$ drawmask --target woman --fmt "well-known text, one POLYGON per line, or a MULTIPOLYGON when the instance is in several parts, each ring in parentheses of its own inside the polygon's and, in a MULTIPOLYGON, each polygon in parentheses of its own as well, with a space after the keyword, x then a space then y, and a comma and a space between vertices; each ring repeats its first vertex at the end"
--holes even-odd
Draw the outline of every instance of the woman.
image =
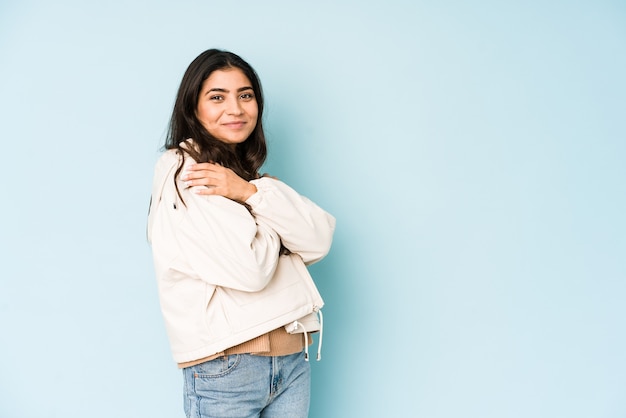
POLYGON ((174 359, 183 370, 185 410, 187 417, 305 417, 309 414, 310 368, 308 360, 309 333, 321 330, 318 314, 323 302, 305 266, 322 258, 329 252, 336 219, 279 180, 258 174, 267 155, 262 122, 263 96, 258 76, 249 64, 231 52, 212 49, 201 53, 186 70, 177 95, 165 145, 166 151, 156 164, 148 226, 148 236, 152 246, 162 311, 174 359))

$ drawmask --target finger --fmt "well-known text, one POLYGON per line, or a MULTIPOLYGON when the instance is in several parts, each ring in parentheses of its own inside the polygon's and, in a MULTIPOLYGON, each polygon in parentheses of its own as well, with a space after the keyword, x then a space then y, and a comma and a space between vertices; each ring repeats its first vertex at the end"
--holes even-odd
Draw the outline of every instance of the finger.
POLYGON ((202 195, 213 195, 217 194, 214 187, 199 186, 195 186, 190 188, 190 191, 195 194, 202 195))
POLYGON ((208 163, 192 163, 186 166, 187 169, 191 171, 204 170, 208 170, 215 164, 210 163, 206 162, 208 163))
POLYGON ((213 187, 218 184, 218 180, 214 178, 206 176, 195 178, 191 175, 186 177, 181 177, 181 180, 183 180, 184 185, 186 188, 195 187, 213 187))
POLYGON ((210 177, 217 172, 215 164, 209 163, 200 163, 198 164, 191 164, 184 167, 181 176, 181 180, 200 179, 206 177, 210 177))
POLYGON ((208 178, 212 177, 212 173, 207 170, 204 170, 200 171, 183 171, 181 174, 181 180, 196 180, 201 179, 208 178))

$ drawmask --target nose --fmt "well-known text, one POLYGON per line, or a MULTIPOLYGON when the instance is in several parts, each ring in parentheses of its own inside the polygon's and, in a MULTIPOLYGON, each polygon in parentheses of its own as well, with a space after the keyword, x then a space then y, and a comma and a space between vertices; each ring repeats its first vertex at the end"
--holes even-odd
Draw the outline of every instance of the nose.
POLYGON ((231 98, 227 103, 226 113, 230 115, 239 115, 243 114, 243 110, 237 98, 231 98))

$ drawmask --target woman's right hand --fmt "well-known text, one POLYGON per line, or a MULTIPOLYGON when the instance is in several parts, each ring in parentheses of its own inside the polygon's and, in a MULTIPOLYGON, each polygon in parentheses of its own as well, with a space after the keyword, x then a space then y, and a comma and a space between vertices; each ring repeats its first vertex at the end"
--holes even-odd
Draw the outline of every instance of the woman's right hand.
POLYGON ((193 192, 202 195, 219 195, 243 203, 251 196, 257 192, 256 186, 240 177, 235 172, 230 169, 214 163, 197 163, 185 167, 181 177, 187 187, 194 187, 193 192))

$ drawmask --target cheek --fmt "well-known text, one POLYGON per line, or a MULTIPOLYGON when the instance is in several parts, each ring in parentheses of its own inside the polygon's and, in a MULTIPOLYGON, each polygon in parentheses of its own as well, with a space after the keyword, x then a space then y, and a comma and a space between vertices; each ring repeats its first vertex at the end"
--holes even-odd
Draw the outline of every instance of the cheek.
POLYGON ((255 124, 258 119, 258 107, 255 105, 251 107, 248 113, 255 121, 255 124))
POLYGON ((255 122, 251 124, 251 128, 250 131, 253 131, 255 129, 258 122, 258 114, 251 115, 253 120, 255 122))
POLYGON ((198 106, 197 108, 196 115, 199 121, 203 123, 204 124, 214 122, 215 118, 215 112, 212 111, 210 107, 204 106, 198 106))

